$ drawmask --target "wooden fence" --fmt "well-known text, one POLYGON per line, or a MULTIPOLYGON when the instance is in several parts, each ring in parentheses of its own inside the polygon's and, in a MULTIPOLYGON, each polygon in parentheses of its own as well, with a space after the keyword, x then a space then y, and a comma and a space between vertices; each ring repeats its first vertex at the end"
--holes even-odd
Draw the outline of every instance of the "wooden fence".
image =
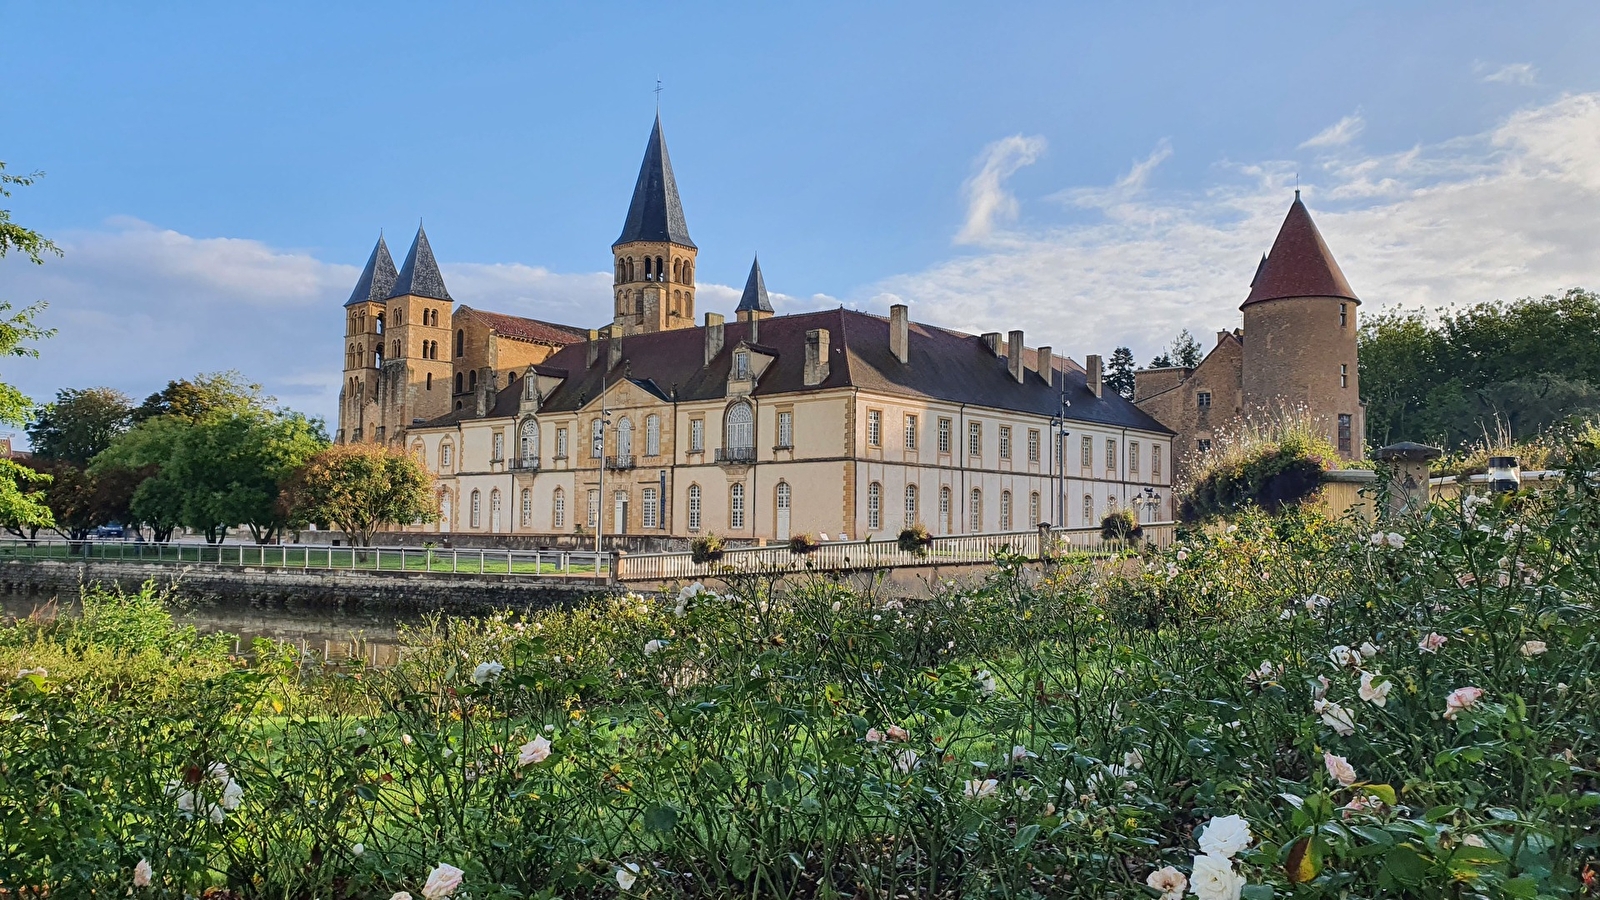
MULTIPOLYGON (((1098 528, 1051 530, 1047 536, 1039 531, 992 533, 935 537, 922 553, 903 551, 895 539, 824 542, 808 555, 794 554, 786 543, 773 546, 725 550, 719 560, 712 564, 695 563, 689 552, 620 555, 614 568, 618 581, 664 581, 697 579, 718 572, 844 571, 893 568, 985 564, 1002 552, 1019 553, 1031 559, 1039 559, 1042 550, 1073 555, 1108 555, 1126 549, 1124 541, 1103 541, 1098 528)), ((1173 541, 1173 522, 1146 523, 1142 540, 1166 547, 1173 541)))

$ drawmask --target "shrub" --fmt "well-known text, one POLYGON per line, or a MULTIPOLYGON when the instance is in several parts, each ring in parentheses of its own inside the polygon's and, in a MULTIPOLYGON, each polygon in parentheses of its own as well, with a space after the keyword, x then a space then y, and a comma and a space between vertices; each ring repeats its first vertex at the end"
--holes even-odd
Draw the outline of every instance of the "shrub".
POLYGON ((1290 411, 1261 422, 1246 423, 1238 432, 1221 439, 1215 449, 1200 459, 1178 504, 1178 519, 1189 524, 1236 514, 1247 507, 1256 507, 1273 514, 1301 504, 1314 497, 1321 487, 1323 473, 1334 466, 1339 458, 1336 450, 1318 430, 1315 421, 1303 412, 1290 411))
POLYGON ((920 556, 925 555, 932 541, 932 537, 924 525, 918 523, 903 528, 898 536, 897 543, 900 550, 920 556))
POLYGON ((1119 509, 1108 512, 1102 519, 1100 531, 1103 540, 1112 541, 1127 541, 1139 539, 1144 534, 1141 526, 1131 509, 1119 509))
POLYGON ((691 559, 695 564, 704 565, 719 561, 724 553, 722 539, 714 534, 707 534, 696 538, 691 543, 691 559))
POLYGON ((820 546, 816 538, 807 532, 791 536, 788 542, 789 551, 796 555, 809 555, 815 552, 820 546))

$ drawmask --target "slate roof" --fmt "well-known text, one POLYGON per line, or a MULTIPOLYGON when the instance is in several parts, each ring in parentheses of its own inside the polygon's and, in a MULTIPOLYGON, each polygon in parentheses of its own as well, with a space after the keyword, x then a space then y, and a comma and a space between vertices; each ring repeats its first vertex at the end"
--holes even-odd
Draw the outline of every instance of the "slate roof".
POLYGON ((1269 300, 1291 297, 1336 297, 1359 302, 1296 191, 1296 197, 1264 262, 1259 266, 1249 294, 1242 306, 1269 300))
POLYGON ((736 308, 736 312, 750 311, 773 312, 757 257, 753 262, 740 302, 736 308))
POLYGON ((447 290, 423 228, 419 225, 418 231, 405 260, 401 267, 388 296, 395 297, 410 295, 448 301, 452 299, 447 290))
POLYGON ((528 342, 559 346, 587 340, 587 330, 575 327, 528 318, 484 311, 462 306, 457 312, 470 315, 485 322, 500 336, 528 342))
MULTIPOLYGON (((1064 388, 1069 420, 1173 434, 1169 429, 1110 390, 1097 398, 1088 390, 1084 370, 1068 358, 1056 356, 1049 384, 1036 371, 1037 351, 1025 350, 1024 361, 1029 370, 1020 385, 1009 376, 1006 360, 991 352, 980 337, 911 322, 909 360, 902 365, 889 349, 889 321, 884 317, 841 309, 768 318, 759 324, 761 348, 775 354, 753 393, 758 397, 853 386, 874 391, 1048 416, 1058 413, 1064 388), (830 331, 830 372, 820 386, 804 385, 805 335, 812 328, 830 331)), ((663 397, 687 401, 724 398, 734 349, 748 338, 749 323, 731 322, 725 325, 723 348, 709 365, 703 365, 704 328, 696 327, 623 337, 623 362, 603 377, 608 386, 625 377, 663 397)), ((545 399, 541 409, 551 412, 577 411, 593 401, 600 393, 603 370, 609 359, 608 341, 602 338, 594 366, 587 363, 587 342, 568 345, 537 366, 542 375, 565 370, 567 379, 545 399)), ((518 410, 520 390, 501 390, 490 417, 513 417, 518 410)), ((473 417, 470 408, 430 421, 428 427, 446 426, 473 417)))
POLYGON ((384 302, 390 295, 390 291, 396 279, 396 270, 382 233, 367 262, 350 297, 343 306, 347 307, 365 302, 384 302))
POLYGON ((622 232, 612 247, 636 241, 670 242, 697 249, 689 236, 682 207, 663 136, 658 113, 652 129, 622 232))

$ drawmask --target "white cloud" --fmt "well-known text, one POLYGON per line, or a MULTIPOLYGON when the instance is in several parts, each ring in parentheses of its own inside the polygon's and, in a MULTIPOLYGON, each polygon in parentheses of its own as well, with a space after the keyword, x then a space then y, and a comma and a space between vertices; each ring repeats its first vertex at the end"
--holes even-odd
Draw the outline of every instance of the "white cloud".
MULTIPOLYGON (((1390 154, 1362 154, 1349 145, 1331 145, 1304 182, 1306 200, 1341 266, 1370 311, 1395 304, 1429 307, 1552 292, 1574 285, 1600 286, 1600 229, 1594 229, 1594 210, 1600 207, 1600 94, 1582 94, 1523 110, 1484 132, 1390 154)), ((1199 335, 1240 325, 1238 309, 1261 254, 1268 250, 1290 202, 1296 163, 1267 161, 1219 164, 1220 177, 1199 192, 1131 193, 1112 187, 1070 189, 1057 194, 1098 214, 1092 223, 1009 231, 1005 241, 921 270, 890 277, 855 292, 872 308, 883 307, 876 294, 906 299, 918 319, 977 332, 1025 328, 1031 343, 1052 345, 1078 358, 1128 343, 1143 362, 1184 326, 1199 335)))
POLYGON ((1329 148, 1349 144, 1363 131, 1365 124, 1363 117, 1358 113, 1343 117, 1337 122, 1300 144, 1298 148, 1329 148))
POLYGON ((1019 169, 1035 162, 1047 147, 1044 137, 1017 135, 1007 137, 989 144, 979 156, 974 173, 963 186, 963 194, 967 202, 967 213, 965 223, 955 239, 959 244, 981 244, 990 240, 997 224, 1015 221, 1019 206, 1004 182, 1019 169))
POLYGON ((1475 70, 1481 74, 1481 82, 1500 83, 1524 86, 1536 85, 1538 72, 1535 66, 1527 62, 1506 64, 1490 71, 1488 65, 1481 62, 1475 65, 1475 70))

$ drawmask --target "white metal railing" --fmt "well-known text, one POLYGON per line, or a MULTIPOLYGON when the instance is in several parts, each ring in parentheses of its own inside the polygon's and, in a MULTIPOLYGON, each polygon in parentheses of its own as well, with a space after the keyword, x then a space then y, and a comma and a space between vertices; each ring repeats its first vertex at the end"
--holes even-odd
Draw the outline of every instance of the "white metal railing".
POLYGON ((0 559, 49 559, 65 561, 102 560, 211 566, 330 571, 364 571, 387 574, 444 573, 516 577, 565 577, 606 578, 611 574, 611 554, 588 551, 475 549, 464 548, 360 547, 295 544, 273 544, 116 541, 96 540, 70 541, 55 538, 30 541, 17 539, 0 540, 0 559))
MULTIPOLYGON (((729 569, 737 572, 828 571, 986 563, 1003 551, 1019 553, 1031 559, 1040 559, 1042 535, 1038 530, 934 537, 922 553, 902 551, 896 539, 823 542, 810 555, 792 554, 786 542, 771 546, 725 550, 716 563, 696 564, 688 552, 625 555, 617 560, 617 579, 625 581, 660 581, 698 578, 729 569)), ((1102 540, 1099 528, 1051 529, 1047 546, 1052 552, 1079 555, 1104 555, 1126 548, 1125 542, 1102 540)), ((1142 540, 1166 547, 1173 541, 1173 522, 1144 523, 1142 540)))

